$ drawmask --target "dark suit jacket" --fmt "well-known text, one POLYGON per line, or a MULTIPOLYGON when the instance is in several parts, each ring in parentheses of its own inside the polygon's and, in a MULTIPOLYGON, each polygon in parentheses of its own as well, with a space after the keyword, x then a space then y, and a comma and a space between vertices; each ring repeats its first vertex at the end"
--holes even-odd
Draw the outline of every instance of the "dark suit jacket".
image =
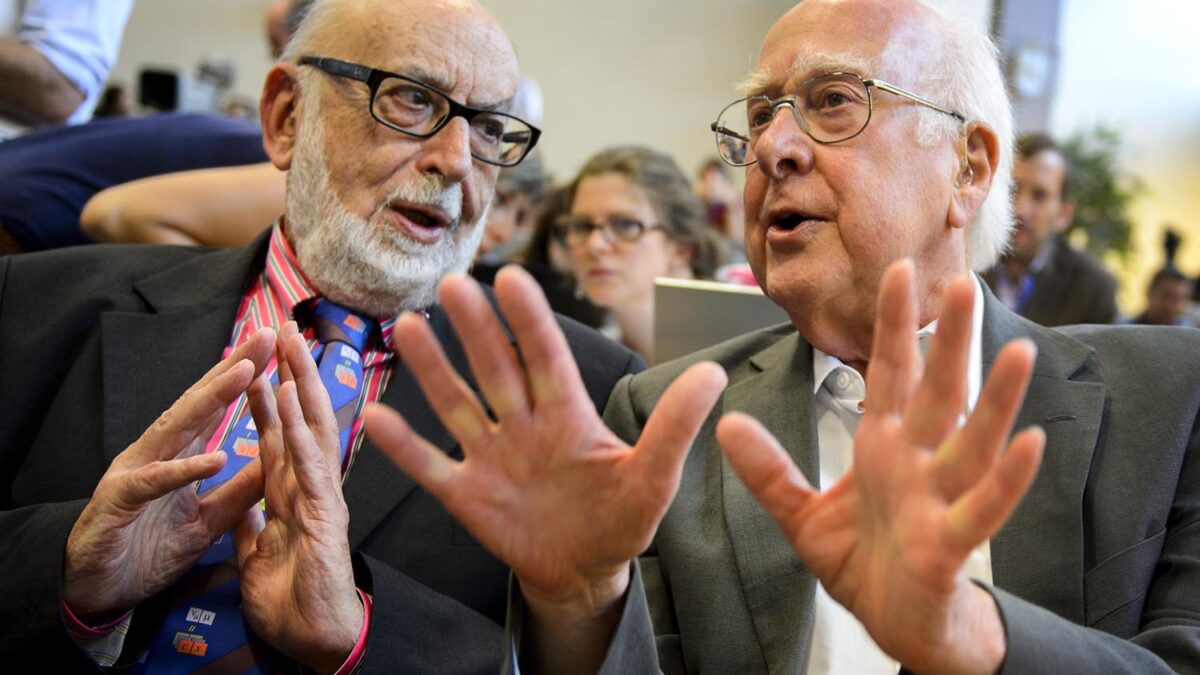
MULTIPOLYGON (((1039 476, 1014 515, 991 542, 995 596, 1008 631, 1007 673, 1094 673, 1200 672, 1200 332, 1169 328, 1081 327, 1059 331, 1043 328, 1013 315, 986 292, 982 347, 985 374, 1002 345, 1017 337, 1032 337, 1039 350, 1034 374, 1016 426, 1041 424, 1048 440, 1039 476)), ((686 461, 679 492, 640 566, 645 588, 633 587, 603 672, 648 672, 660 667, 667 673, 803 673, 812 632, 815 580, 723 458, 712 428, 723 413, 739 409, 755 416, 775 434, 810 481, 819 476, 812 388, 812 350, 789 325, 760 331, 621 381, 606 408, 606 422, 624 438, 635 438, 665 386, 693 361, 710 358, 727 368, 730 382, 686 461)))
MULTIPOLYGON (((1112 324, 1117 320, 1116 280, 1097 260, 1085 252, 1075 250, 1063 237, 1055 237, 1050 243, 1052 250, 1045 264, 1034 276, 1034 287, 1029 300, 1021 315, 1036 323, 1046 326, 1058 326, 1078 324, 1112 324)), ((995 267, 982 275, 992 290, 996 288, 995 267)))
MULTIPOLYGON (((0 533, 0 653, 8 666, 37 656, 46 672, 86 668, 91 665, 65 634, 59 608, 63 550, 70 529, 109 463, 222 356, 243 291, 261 266, 265 237, 243 249, 213 250, 144 246, 98 246, 0 259, 0 533)), ((434 499, 388 461, 367 439, 343 484, 350 515, 349 536, 359 585, 374 594, 375 603, 365 665, 367 672, 496 672, 500 662, 508 570, 473 540, 434 499)), ((602 407, 618 377, 641 368, 640 358, 591 331, 565 319, 561 322, 595 406, 602 407)), ((399 361, 382 400, 402 413, 416 431, 455 457, 461 452, 428 407, 412 377, 399 361)), ((434 310, 430 321, 459 372, 467 373, 465 356, 444 314, 434 310)), ((156 618, 145 606, 134 614, 134 627, 156 618)))

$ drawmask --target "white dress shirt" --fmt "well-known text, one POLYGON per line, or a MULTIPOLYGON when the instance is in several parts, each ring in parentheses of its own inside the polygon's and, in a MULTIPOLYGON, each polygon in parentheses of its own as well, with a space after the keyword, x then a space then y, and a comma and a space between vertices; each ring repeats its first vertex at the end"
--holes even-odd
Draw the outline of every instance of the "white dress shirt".
MULTIPOLYGON (((821 489, 829 489, 853 464, 853 438, 862 414, 861 402, 866 398, 865 381, 861 374, 835 357, 813 348, 815 414, 817 427, 821 489)), ((815 622, 807 669, 809 675, 896 673, 900 666, 877 646, 857 619, 828 595, 818 582, 815 603, 815 622)), ((959 424, 975 405, 980 391, 982 372, 980 335, 983 313, 983 295, 979 280, 976 276, 975 299, 967 378, 967 405, 959 424)), ((988 584, 992 581, 989 545, 987 540, 973 551, 964 565, 967 575, 988 584)), ((937 329, 935 321, 918 331, 921 352, 925 353, 928 340, 937 329)))

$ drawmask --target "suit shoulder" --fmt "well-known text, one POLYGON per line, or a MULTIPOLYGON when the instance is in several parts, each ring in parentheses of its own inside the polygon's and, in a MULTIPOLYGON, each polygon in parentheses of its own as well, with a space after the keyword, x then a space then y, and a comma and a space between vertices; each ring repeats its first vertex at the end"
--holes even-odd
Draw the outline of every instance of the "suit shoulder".
POLYGON ((796 330, 789 322, 777 325, 757 330, 651 368, 633 378, 630 386, 640 395, 656 396, 689 367, 702 361, 711 361, 717 363, 729 374, 744 367, 752 357, 783 339, 795 334, 796 330))
POLYGON ((1196 355, 1200 353, 1200 330, 1191 328, 1160 326, 1131 326, 1078 325, 1060 328, 1056 330, 1091 347, 1095 351, 1090 360, 1091 366, 1100 373, 1105 381, 1117 387, 1127 383, 1139 383, 1156 382, 1164 387, 1170 382, 1186 382, 1189 387, 1200 390, 1200 361, 1196 355))
POLYGON ((135 281, 161 270, 181 263, 211 250, 205 248, 139 244, 96 244, 11 256, 6 283, 8 293, 36 293, 44 298, 48 295, 59 297, 96 297, 110 290, 126 289, 135 281))

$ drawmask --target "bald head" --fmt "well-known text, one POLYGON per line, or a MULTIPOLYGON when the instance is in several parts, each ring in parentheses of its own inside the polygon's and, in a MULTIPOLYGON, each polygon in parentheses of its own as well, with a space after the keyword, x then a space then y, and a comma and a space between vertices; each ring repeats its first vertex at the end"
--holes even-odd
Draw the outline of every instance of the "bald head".
POLYGON ((384 316, 433 303, 438 280, 447 272, 466 269, 477 246, 498 173, 487 125, 497 118, 482 111, 508 112, 518 87, 518 67, 511 43, 493 17, 475 3, 461 0, 315 0, 281 59, 268 75, 261 102, 265 147, 277 167, 289 171, 284 229, 309 280, 325 295, 358 310, 384 316), (468 113, 448 102, 475 109, 468 113))
POLYGON ((302 54, 320 54, 411 75, 445 91, 464 85, 471 88, 476 80, 488 78, 507 93, 500 98, 507 101, 515 94, 518 78, 517 60, 510 41, 494 17, 478 4, 469 0, 317 0, 284 56, 284 61, 296 61, 302 54))
POLYGON ((747 80, 746 89, 753 90, 761 83, 784 74, 778 70, 785 67, 796 72, 827 71, 834 68, 847 67, 858 73, 901 83, 928 69, 931 64, 943 58, 948 25, 941 15, 916 0, 806 0, 796 5, 773 25, 765 38, 759 58, 759 67, 747 80), (780 45, 799 39, 815 27, 834 38, 828 42, 843 46, 835 51, 802 51, 793 63, 780 64, 767 61, 764 56, 778 51, 780 45))
MULTIPOLYGON (((784 89, 818 73, 849 71, 866 78, 880 79, 922 95, 947 108, 963 114, 969 122, 986 124, 997 138, 998 156, 990 193, 974 213, 966 241, 970 266, 978 272, 990 267, 1004 249, 1012 224, 1011 205, 1008 198, 1012 177, 1012 114, 994 44, 978 27, 950 19, 918 0, 803 0, 778 20, 765 38, 756 69, 746 78, 741 87, 746 93, 791 94, 782 90, 772 93, 767 85, 784 85, 784 89)), ((954 118, 920 107, 917 136, 924 147, 956 139, 962 130, 954 118)))

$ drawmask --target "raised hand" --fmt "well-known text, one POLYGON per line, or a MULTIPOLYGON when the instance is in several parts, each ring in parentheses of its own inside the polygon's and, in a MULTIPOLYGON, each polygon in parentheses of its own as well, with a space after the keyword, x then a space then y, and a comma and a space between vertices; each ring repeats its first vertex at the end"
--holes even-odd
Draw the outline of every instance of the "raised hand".
POLYGON ((512 568, 536 617, 595 617, 613 608, 628 586, 629 561, 646 548, 678 487, 684 456, 725 382, 724 372, 713 364, 700 364, 686 371, 661 398, 636 447, 626 445, 603 425, 584 389, 576 364, 539 288, 525 272, 510 266, 497 275, 496 291, 500 307, 519 344, 520 360, 478 286, 464 276, 447 277, 440 289, 440 301, 461 338, 476 379, 491 411, 490 416, 467 384, 453 370, 424 320, 411 314, 400 318, 395 333, 399 352, 445 426, 461 444, 465 459, 456 461, 414 434, 397 413, 379 405, 365 411, 366 429, 382 450, 445 506, 488 549, 512 568))
POLYGON ((855 435, 854 466, 825 493, 815 492, 768 431, 747 415, 731 414, 720 420, 717 438, 736 472, 777 522, 795 550, 834 598, 855 614, 882 649, 909 668, 921 672, 994 672, 1004 658, 1004 631, 994 601, 961 572, 970 551, 996 532, 1015 508, 1035 476, 1045 438, 1039 428, 1020 432, 1004 448, 1031 374, 1035 354, 1033 345, 1023 340, 1007 345, 999 356, 972 413, 961 428, 957 425, 967 397, 966 381, 975 281, 961 278, 947 287, 938 328, 924 368, 916 344, 916 305, 912 265, 905 260, 890 267, 881 283, 871 360, 868 365, 866 410, 855 435))
POLYGON ((65 555, 62 591, 64 600, 76 613, 97 614, 130 609, 173 583, 198 560, 220 534, 233 526, 261 495, 263 477, 256 463, 249 465, 235 477, 201 497, 197 495, 194 482, 215 475, 227 461, 224 452, 204 453, 204 449, 231 402, 243 393, 269 361, 274 343, 274 332, 265 328, 252 336, 187 391, 141 437, 113 460, 69 535, 65 555))
POLYGON ((250 510, 234 532, 244 614, 257 635, 294 660, 319 672, 334 672, 352 650, 362 626, 363 610, 355 586, 347 537, 348 513, 341 491, 339 430, 327 392, 304 340, 290 322, 281 330, 278 343, 280 386, 275 394, 265 377, 259 377, 250 388, 251 410, 259 436, 267 516, 264 524, 261 509, 250 510))

